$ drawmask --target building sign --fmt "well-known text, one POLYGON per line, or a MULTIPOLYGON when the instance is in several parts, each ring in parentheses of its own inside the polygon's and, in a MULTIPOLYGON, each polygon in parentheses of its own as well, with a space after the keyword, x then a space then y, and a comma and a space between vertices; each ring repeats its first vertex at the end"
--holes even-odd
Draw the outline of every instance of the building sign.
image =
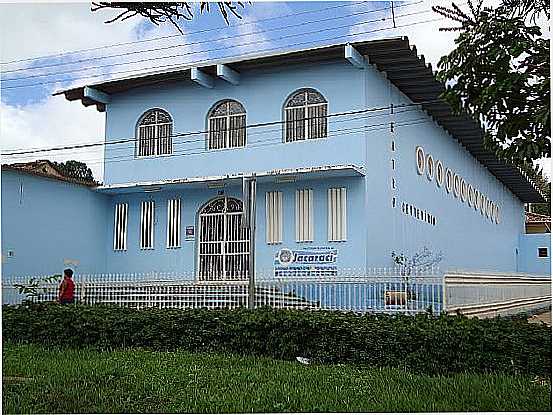
POLYGON ((195 231, 195 230, 194 226, 186 226, 185 231, 185 238, 186 240, 190 240, 194 239, 195 231))
POLYGON ((280 250, 275 254, 274 263, 274 271, 275 277, 294 277, 303 276, 307 277, 326 276, 333 276, 337 275, 337 249, 329 247, 310 247, 303 249, 292 249, 284 248, 280 250))

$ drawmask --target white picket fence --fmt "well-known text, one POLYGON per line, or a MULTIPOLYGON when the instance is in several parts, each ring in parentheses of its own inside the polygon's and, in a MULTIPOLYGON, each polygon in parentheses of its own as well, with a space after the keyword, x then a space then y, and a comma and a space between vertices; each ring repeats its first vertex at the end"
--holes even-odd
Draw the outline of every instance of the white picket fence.
MULTIPOLYGON (((431 311, 437 313, 441 312, 443 296, 443 279, 437 268, 417 272, 411 271, 409 276, 397 269, 378 268, 371 271, 370 275, 360 275, 356 273, 342 272, 337 276, 326 275, 317 277, 301 276, 276 278, 272 275, 260 274, 256 276, 255 289, 255 307, 268 306, 278 308, 317 309, 362 312, 414 313, 431 311)), ((249 306, 249 281, 198 282, 187 275, 176 273, 128 273, 124 274, 94 274, 74 275, 77 301, 87 304, 113 304, 136 308, 156 307, 161 308, 232 308, 249 306)), ((3 304, 16 304, 26 299, 13 285, 28 283, 30 276, 3 278, 3 304)), ((32 301, 56 301, 58 283, 41 284, 40 294, 32 301)))
MULTIPOLYGON (((367 272, 356 272, 352 270, 340 270, 337 275, 276 277, 270 273, 260 273, 256 275, 253 307, 268 306, 280 308, 396 313, 444 312, 484 317, 527 310, 551 305, 551 277, 514 274, 502 274, 459 272, 442 274, 439 269, 405 270, 397 268, 375 268, 367 272)), ((86 304, 109 304, 137 308, 226 308, 249 307, 249 281, 198 281, 189 273, 150 273, 100 274, 78 274, 74 277, 77 301, 86 304)), ((17 304, 22 302, 25 298, 14 285, 28 283, 31 276, 2 278, 2 304, 17 304)), ((40 294, 31 301, 56 301, 59 282, 41 284, 40 294)))

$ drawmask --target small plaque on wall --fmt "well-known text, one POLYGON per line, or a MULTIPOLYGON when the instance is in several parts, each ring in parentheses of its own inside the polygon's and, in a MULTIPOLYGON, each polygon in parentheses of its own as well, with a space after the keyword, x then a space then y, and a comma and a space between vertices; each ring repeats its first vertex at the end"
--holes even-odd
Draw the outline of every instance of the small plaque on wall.
POLYGON ((195 235, 195 227, 193 226, 187 226, 185 229, 185 239, 188 240, 193 240, 195 235))

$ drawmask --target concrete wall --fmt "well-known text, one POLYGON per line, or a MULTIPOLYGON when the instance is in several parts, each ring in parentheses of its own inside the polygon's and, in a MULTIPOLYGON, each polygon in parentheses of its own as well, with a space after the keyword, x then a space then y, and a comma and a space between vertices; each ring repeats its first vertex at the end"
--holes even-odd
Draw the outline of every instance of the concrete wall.
POLYGON ((106 237, 107 223, 112 219, 108 202, 109 198, 86 187, 61 181, 10 171, 2 171, 1 190, 2 276, 21 275, 37 275, 61 273, 66 266, 64 260, 75 260, 79 261, 77 272, 104 272, 106 264, 103 245, 106 237), (14 255, 9 256, 8 250, 14 255))
MULTIPOLYGON (((105 167, 104 179, 107 185, 192 177, 258 172, 276 169, 352 164, 364 167, 365 178, 331 178, 285 184, 265 181, 258 190, 257 268, 272 268, 273 255, 278 249, 302 246, 332 246, 338 249, 338 266, 347 268, 392 266, 391 251, 412 255, 426 246, 434 252, 443 254, 442 267, 448 269, 488 270, 515 272, 520 261, 519 239, 524 229, 523 204, 425 113, 409 105, 410 101, 370 65, 361 71, 343 60, 316 64, 299 64, 284 68, 244 71, 238 87, 217 79, 213 89, 206 89, 188 80, 139 88, 113 95, 107 107, 105 167), (204 133, 176 137, 173 142, 174 154, 170 156, 135 158, 134 142, 110 145, 112 141, 135 136, 136 123, 144 112, 151 108, 163 108, 173 116, 175 133, 205 130, 208 111, 218 100, 230 98, 241 102, 247 112, 247 125, 282 120, 283 104, 292 92, 305 86, 321 91, 329 103, 329 114, 395 105, 394 114, 388 110, 372 111, 347 117, 330 117, 328 138, 294 143, 282 143, 282 124, 248 129, 246 148, 206 151, 204 133), (417 174, 414 151, 418 145, 454 171, 501 207, 501 223, 495 223, 426 177, 417 174), (348 241, 336 244, 327 242, 327 188, 335 186, 347 186, 348 241), (309 244, 296 244, 294 236, 294 190, 307 187, 313 188, 315 201, 315 240, 309 244), (278 246, 265 243, 265 191, 282 189, 284 198, 284 242, 278 246), (402 212, 403 202, 428 211, 436 217, 436 225, 430 225, 402 212)), ((199 207, 218 194, 219 189, 208 189, 205 184, 155 193, 123 193, 110 197, 93 194, 89 189, 75 190, 73 197, 64 189, 77 188, 48 182, 43 186, 34 185, 34 200, 45 200, 46 207, 31 205, 41 212, 41 221, 49 217, 50 234, 67 233, 92 235, 66 249, 62 243, 63 258, 89 252, 98 254, 98 260, 83 259, 90 269, 106 269, 110 272, 195 271, 196 241, 184 241, 184 227, 195 224, 199 207), (169 251, 165 245, 167 199, 177 196, 182 198, 183 247, 169 251), (139 249, 140 201, 149 198, 156 200, 155 250, 139 249), (113 252, 113 204, 119 201, 129 202, 128 251, 113 252), (86 221, 78 221, 72 210, 59 210, 57 204, 65 198, 69 204, 90 212, 86 221), (52 199, 50 188, 62 187, 59 198, 52 199)), ((42 253, 38 244, 34 248, 40 252, 35 268, 22 264, 22 269, 47 269, 60 262, 55 255, 42 253)), ((3 225, 11 236, 2 246, 13 245, 17 255, 25 245, 15 234, 15 227, 3 218, 3 225)), ((5 217, 18 219, 23 214, 15 201, 9 201, 5 217)), ((240 187, 228 187, 224 194, 241 197, 240 187)), ((25 233, 32 233, 39 223, 25 225, 25 233)))
MULTIPOLYGON (((135 130, 138 120, 145 111, 152 108, 162 108, 170 113, 174 121, 173 134, 206 130, 208 112, 219 100, 232 99, 239 101, 247 111, 247 125, 282 120, 284 104, 289 95, 298 89, 306 87, 315 88, 328 100, 330 114, 364 108, 364 91, 356 86, 363 83, 363 72, 344 62, 314 65, 297 65, 284 68, 249 71, 241 73, 241 85, 235 86, 218 79, 213 89, 204 88, 191 81, 184 81, 135 89, 112 96, 112 101, 107 107, 106 138, 107 142, 135 136, 135 130)), ((247 129, 247 147, 222 150, 206 151, 206 133, 173 137, 173 156, 135 158, 134 141, 124 145, 107 145, 105 155, 106 159, 104 179, 106 184, 228 174, 277 169, 350 163, 363 165, 364 155, 362 134, 343 134, 345 128, 363 127, 364 120, 360 119, 344 122, 344 117, 330 121, 329 135, 340 134, 337 140, 313 140, 283 144, 283 126, 279 124, 247 129)), ((381 104, 381 100, 376 97, 371 101, 371 106, 381 104)))
POLYGON ((518 270, 520 272, 541 275, 551 275, 551 233, 546 233, 542 234, 521 234, 520 239, 518 270), (548 256, 545 258, 538 257, 538 249, 543 247, 547 248, 548 252, 548 256))
MULTIPOLYGON (((338 250, 338 267, 362 269, 365 261, 364 238, 364 228, 353 219, 363 215, 363 178, 335 178, 323 181, 317 180, 299 181, 295 183, 266 183, 258 185, 257 196, 256 270, 265 275, 272 275, 274 256, 281 248, 298 249, 316 246, 329 246, 338 250), (327 197, 327 188, 342 186, 347 188, 347 209, 351 219, 347 223, 347 242, 328 242, 327 225, 328 208, 327 197), (295 192, 297 188, 313 188, 314 212, 315 221, 313 242, 305 242, 299 243, 295 241, 295 192), (266 191, 283 191, 283 242, 278 244, 267 244, 266 239, 266 216, 265 195, 266 191)), ((107 239, 105 243, 107 261, 110 272, 144 272, 155 271, 184 273, 192 279, 196 271, 198 242, 196 237, 188 241, 185 237, 186 226, 194 226, 198 235, 197 223, 199 211, 204 204, 220 195, 221 189, 209 189, 205 188, 153 193, 132 193, 115 196, 113 203, 127 202, 129 206, 127 251, 113 251, 113 220, 109 221, 107 239), (181 248, 166 249, 167 215, 167 200, 173 198, 181 198, 181 248), (155 201, 154 249, 140 250, 140 204, 142 200, 151 200, 155 201)), ((241 187, 236 186, 224 189, 224 195, 241 199, 241 187)), ((110 210, 113 217, 113 205, 110 210)))

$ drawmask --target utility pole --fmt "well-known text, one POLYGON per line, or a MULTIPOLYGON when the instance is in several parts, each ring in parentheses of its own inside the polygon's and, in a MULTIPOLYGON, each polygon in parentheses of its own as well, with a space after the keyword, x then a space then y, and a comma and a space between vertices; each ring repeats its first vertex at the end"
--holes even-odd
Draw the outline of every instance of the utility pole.
POLYGON ((248 273, 248 308, 251 309, 255 308, 255 245, 256 223, 256 181, 255 172, 249 177, 243 177, 243 200, 242 227, 249 230, 249 250, 248 273))

